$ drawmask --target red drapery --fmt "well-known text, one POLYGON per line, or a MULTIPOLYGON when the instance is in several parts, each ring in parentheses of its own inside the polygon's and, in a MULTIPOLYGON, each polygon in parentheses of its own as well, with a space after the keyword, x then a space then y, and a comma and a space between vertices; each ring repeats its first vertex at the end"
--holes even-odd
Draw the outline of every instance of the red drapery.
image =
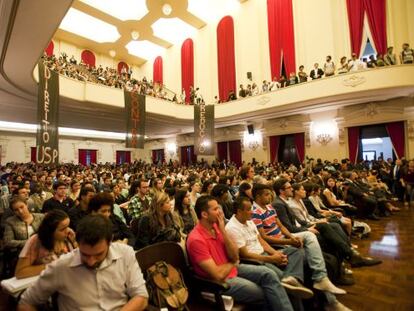
POLYGON ((190 86, 194 86, 194 61, 193 42, 190 38, 184 41, 181 48, 181 70, 182 88, 185 90, 186 96, 185 102, 188 103, 190 102, 190 86))
POLYGON ((364 5, 368 20, 369 25, 373 39, 377 52, 383 55, 387 54, 387 35, 386 28, 387 30, 386 19, 386 0, 364 0, 364 5))
POLYGON ((304 137, 304 133, 297 133, 295 134, 294 135, 294 140, 297 153, 300 163, 304 163, 303 162, 305 158, 305 150, 304 137))
POLYGON ((152 163, 155 163, 156 161, 156 159, 157 155, 156 150, 152 150, 152 163))
POLYGON ((405 149, 405 139, 404 122, 392 122, 394 123, 389 123, 385 125, 387 131, 392 143, 394 151, 395 151, 397 158, 401 158, 404 157, 405 149))
POLYGON ((356 54, 359 58, 361 52, 362 38, 363 29, 364 15, 364 6, 362 0, 347 0, 347 5, 348 19, 350 35, 351 43, 351 52, 356 54))
POLYGON ((269 40, 269 47, 271 71, 272 78, 276 77, 278 80, 282 70, 282 62, 284 63, 287 76, 292 72, 296 72, 295 56, 294 33, 293 11, 292 6, 292 0, 268 0, 267 3, 268 30, 269 40))
POLYGON ((153 66, 153 82, 156 83, 163 84, 163 61, 161 56, 159 56, 155 58, 153 66))
POLYGON ((130 163, 131 162, 131 158, 130 151, 116 151, 116 164, 130 163))
POLYGON ((221 161, 226 160, 227 162, 228 156, 228 142, 218 142, 217 145, 217 157, 219 161, 221 161))
POLYGON ((83 165, 86 165, 86 150, 84 149, 79 149, 78 152, 78 158, 79 158, 78 162, 83 165))
POLYGON ((97 151, 95 150, 87 150, 89 151, 90 159, 90 163, 88 164, 97 163, 97 151))
POLYGON ((37 163, 36 162, 36 147, 31 147, 31 162, 37 163))
POLYGON ((236 140, 234 141, 230 141, 228 142, 229 146, 229 157, 230 161, 235 163, 237 167, 240 167, 242 163, 241 146, 241 142, 240 140, 236 140))
POLYGON ((54 45, 53 41, 50 41, 46 49, 45 50, 45 51, 47 55, 48 56, 52 56, 54 51, 54 45))
POLYGON ((194 146, 182 146, 181 149, 181 164, 187 166, 190 164, 194 163, 197 161, 197 157, 194 153, 194 146))
POLYGON ((360 127, 349 127, 348 130, 348 138, 349 158, 351 163, 354 164, 356 163, 358 156, 358 149, 360 137, 360 127))
POLYGON ((121 74, 122 68, 125 67, 127 71, 127 73, 129 68, 128 64, 124 63, 126 62, 120 61, 122 62, 119 62, 117 66, 118 72, 120 74, 121 74))
POLYGON ((385 54, 387 50, 386 18, 386 5, 385 0, 347 0, 347 6, 349 27, 351 42, 352 53, 356 53, 360 57, 362 42, 362 38, 364 22, 364 16, 366 12, 368 22, 377 52, 381 54, 385 54))
POLYGON ((84 50, 83 52, 82 50, 81 57, 82 61, 87 65, 92 66, 90 67, 95 67, 95 63, 96 61, 95 56, 93 52, 88 50, 84 50))
POLYGON ((270 157, 270 161, 271 163, 276 162, 278 162, 278 153, 280 141, 280 136, 276 135, 278 136, 273 136, 269 137, 269 141, 270 157))
POLYGON ((187 146, 182 146, 181 149, 181 165, 186 165, 184 166, 188 165, 188 161, 187 146))
POLYGON ((218 69, 218 79, 219 99, 226 102, 230 91, 234 91, 236 94, 236 76, 235 63, 234 40, 234 26, 232 17, 226 16, 222 18, 217 27, 217 47, 218 69))

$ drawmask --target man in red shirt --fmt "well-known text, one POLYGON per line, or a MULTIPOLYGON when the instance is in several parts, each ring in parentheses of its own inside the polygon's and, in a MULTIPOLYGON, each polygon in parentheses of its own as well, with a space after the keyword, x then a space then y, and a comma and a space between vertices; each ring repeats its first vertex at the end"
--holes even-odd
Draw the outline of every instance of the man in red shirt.
POLYGON ((232 297, 237 302, 250 304, 263 305, 265 310, 294 310, 276 272, 262 265, 253 265, 239 264, 239 258, 237 246, 231 241, 225 230, 224 215, 215 198, 211 196, 203 196, 197 199, 195 207, 199 222, 189 235, 187 241, 187 249, 189 258, 196 274, 202 277, 229 284, 230 288, 222 293, 232 297))

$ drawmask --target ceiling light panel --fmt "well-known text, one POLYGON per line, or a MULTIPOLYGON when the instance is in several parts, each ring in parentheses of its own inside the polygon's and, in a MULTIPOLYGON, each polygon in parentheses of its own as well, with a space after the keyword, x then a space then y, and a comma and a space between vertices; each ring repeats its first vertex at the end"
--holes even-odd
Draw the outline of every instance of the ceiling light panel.
POLYGON ((148 11, 145 0, 80 0, 80 1, 101 11, 105 13, 123 21, 130 20, 139 20, 146 15, 148 11))
POLYGON ((147 40, 143 40, 141 41, 131 41, 125 46, 127 49, 129 54, 148 60, 154 59, 156 57, 163 54, 165 50, 164 48, 151 42, 147 40))
POLYGON ((93 17, 78 10, 70 8, 68 12, 62 21, 59 27, 61 29, 91 40, 100 43, 109 42, 113 42, 117 41, 121 37, 115 26, 93 17))
POLYGON ((161 18, 154 22, 151 26, 153 30, 155 36, 173 44, 180 44, 186 39, 195 35, 197 31, 194 27, 189 24, 178 18, 161 18))

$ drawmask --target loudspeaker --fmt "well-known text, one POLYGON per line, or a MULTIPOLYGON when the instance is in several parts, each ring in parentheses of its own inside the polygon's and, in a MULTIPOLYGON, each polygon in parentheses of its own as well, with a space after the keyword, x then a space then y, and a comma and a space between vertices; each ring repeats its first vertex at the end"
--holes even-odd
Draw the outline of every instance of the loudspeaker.
POLYGON ((253 135, 254 133, 254 127, 251 123, 250 125, 247 125, 247 127, 249 135, 253 135))
POLYGON ((247 72, 247 77, 251 82, 252 78, 252 72, 247 72))

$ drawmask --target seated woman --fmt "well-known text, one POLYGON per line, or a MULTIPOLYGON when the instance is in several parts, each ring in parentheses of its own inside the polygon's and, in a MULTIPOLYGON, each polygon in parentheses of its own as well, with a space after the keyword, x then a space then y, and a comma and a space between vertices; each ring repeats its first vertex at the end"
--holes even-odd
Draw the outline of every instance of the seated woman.
POLYGON ((325 181, 326 188, 324 189, 322 193, 326 200, 327 206, 329 208, 340 208, 344 210, 346 214, 350 215, 354 215, 357 209, 355 206, 349 204, 342 200, 337 199, 336 192, 337 185, 336 184, 336 180, 332 177, 328 177, 325 181))
POLYGON ((182 241, 182 234, 179 226, 175 220, 172 212, 172 208, 169 197, 166 193, 161 193, 153 198, 150 208, 141 216, 138 226, 138 234, 136 244, 136 248, 142 248, 149 245, 165 241, 171 241, 179 243, 182 241))
POLYGON ((44 214, 36 213, 31 213, 28 208, 26 201, 21 198, 16 197, 12 199, 10 203, 10 207, 15 215, 10 217, 6 220, 4 236, 3 240, 4 242, 4 246, 9 249, 16 249, 21 250, 27 241, 33 234, 37 233, 40 225, 44 217, 44 214))
POLYGON ((312 208, 309 210, 309 205, 305 202, 306 207, 307 207, 310 214, 316 218, 326 218, 330 222, 337 222, 341 224, 343 228, 347 233, 350 237, 352 230, 352 222, 350 218, 344 217, 342 213, 334 210, 330 210, 325 206, 320 197, 320 191, 321 187, 317 184, 310 183, 308 184, 304 184, 305 189, 307 194, 307 199, 310 203, 312 208))
POLYGON ((174 212, 176 216, 183 233, 188 234, 194 227, 198 221, 197 216, 192 205, 190 201, 190 193, 185 189, 181 189, 175 192, 175 201, 174 212))
POLYGON ((33 235, 26 243, 19 256, 15 272, 16 279, 25 278, 38 275, 44 270, 46 265, 52 262, 58 258, 63 254, 67 253, 77 247, 74 233, 69 227, 70 220, 67 214, 60 210, 54 210, 47 213, 39 227, 38 233, 33 235))
POLYGON ((121 242, 129 245, 134 246, 135 242, 135 238, 131 231, 121 219, 121 218, 113 213, 114 205, 114 199, 113 195, 107 192, 101 192, 94 196, 89 202, 88 209, 88 213, 93 214, 100 214, 110 219, 112 223, 113 237, 113 242, 121 242))

